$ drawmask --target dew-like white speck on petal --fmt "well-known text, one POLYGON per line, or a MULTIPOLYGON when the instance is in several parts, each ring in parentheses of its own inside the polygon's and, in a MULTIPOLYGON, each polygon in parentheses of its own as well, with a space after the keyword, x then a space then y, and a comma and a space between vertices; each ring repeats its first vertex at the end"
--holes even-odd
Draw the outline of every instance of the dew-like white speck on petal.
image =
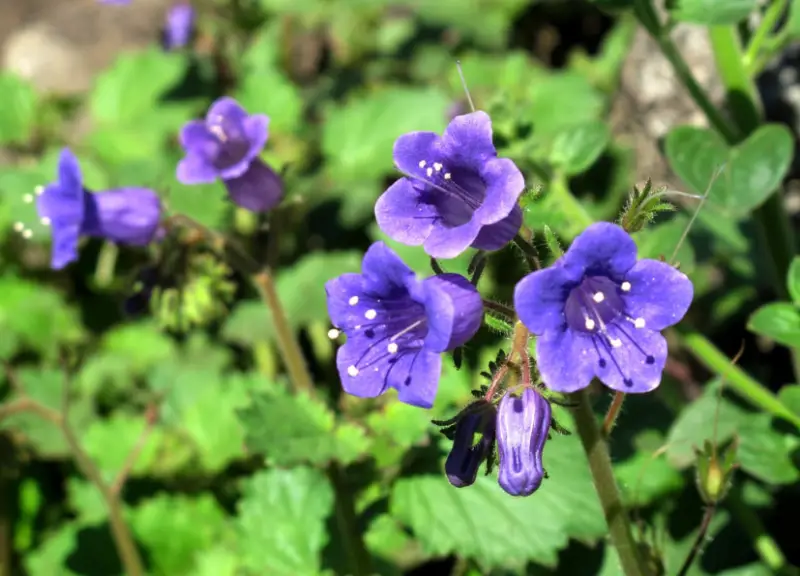
POLYGON ((622 291, 627 292, 631 290, 631 283, 627 281, 623 281, 620 287, 622 291))
POLYGON ((357 305, 359 301, 359 297, 357 296, 351 296, 348 301, 349 305, 353 306, 357 305))
POLYGON ((359 371, 357 367, 353 365, 352 365, 347 368, 347 373, 352 377, 356 377, 359 373, 359 371))
POLYGON ((605 297, 605 295, 601 292, 596 292, 592 297, 592 298, 596 303, 600 303, 604 301, 605 297))
POLYGON ((373 309, 370 309, 365 312, 365 316, 368 320, 372 320, 376 318, 377 314, 377 311, 373 309))

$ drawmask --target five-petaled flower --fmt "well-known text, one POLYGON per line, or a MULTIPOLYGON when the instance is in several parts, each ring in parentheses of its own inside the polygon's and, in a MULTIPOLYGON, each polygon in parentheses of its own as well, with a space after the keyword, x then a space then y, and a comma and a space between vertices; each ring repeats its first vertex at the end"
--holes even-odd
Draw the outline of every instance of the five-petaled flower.
POLYGON ((193 120, 184 125, 180 133, 180 142, 187 153, 177 166, 177 179, 184 184, 195 184, 212 183, 218 178, 223 181, 231 198, 236 204, 253 212, 265 212, 276 206, 282 197, 283 189, 281 178, 258 157, 268 139, 268 116, 261 114, 250 115, 231 97, 223 97, 212 103, 205 120, 193 120))
POLYGON ((66 148, 61 151, 58 166, 58 179, 37 191, 38 195, 36 200, 37 210, 43 224, 50 226, 52 230, 52 244, 51 267, 58 270, 77 259, 77 247, 80 236, 93 236, 132 246, 144 246, 151 242, 158 232, 161 213, 161 203, 156 193, 150 189, 134 187, 113 189, 98 193, 93 193, 84 188, 81 171, 77 160, 70 150, 66 148))
POLYGON ((530 331, 538 336, 536 346, 538 367, 545 384, 551 389, 561 392, 570 392, 586 387, 595 376, 610 388, 627 393, 649 392, 658 386, 667 355, 667 344, 660 331, 680 321, 690 307, 694 288, 687 276, 665 262, 648 259, 638 260, 635 241, 619 226, 609 223, 595 223, 576 238, 566 254, 550 268, 531 273, 517 284, 514 296, 515 308, 521 320, 530 331))
POLYGON ((495 440, 496 410, 493 405, 488 404, 484 409, 464 416, 457 423, 452 447, 445 462, 445 473, 451 485, 459 488, 471 485, 475 482, 479 468, 490 453, 495 440), (482 434, 476 443, 474 438, 476 434, 482 434))
POLYGON ((165 48, 169 50, 180 48, 188 44, 194 31, 195 11, 191 4, 188 2, 181 1, 170 7, 167 12, 162 41, 165 48))
POLYGON ((478 111, 455 117, 449 124, 441 137, 433 132, 413 132, 399 137, 394 145, 393 155, 396 166, 405 176, 390 186, 378 200, 375 207, 375 214, 378 225, 392 239, 410 245, 422 245, 430 257, 449 258, 457 256, 469 247, 487 250, 497 250, 507 244, 519 230, 523 215, 517 203, 525 185, 523 176, 512 160, 498 157, 493 143, 491 120, 485 112, 478 111))
POLYGON ((549 402, 532 388, 526 388, 519 397, 509 393, 501 399, 497 413, 497 441, 499 460, 498 483, 508 494, 516 496, 526 496, 538 489, 544 476, 542 457, 545 442, 548 437, 551 421, 551 408, 549 402))
POLYGON ((328 281, 326 287, 328 311, 333 325, 345 333, 348 339, 337 351, 337 366, 344 390, 358 397, 376 397, 390 388, 396 389, 401 402, 427 408, 432 406, 441 373, 441 353, 452 350, 468 341, 481 325, 483 310, 481 298, 475 287, 465 278, 457 274, 441 274, 421 279, 384 242, 376 242, 367 251, 362 261, 362 274, 348 273, 328 281))

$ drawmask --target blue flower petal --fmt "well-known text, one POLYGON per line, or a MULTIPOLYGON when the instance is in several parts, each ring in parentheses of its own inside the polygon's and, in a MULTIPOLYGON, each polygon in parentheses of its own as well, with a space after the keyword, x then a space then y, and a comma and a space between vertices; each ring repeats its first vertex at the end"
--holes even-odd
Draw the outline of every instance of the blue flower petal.
POLYGON ((680 321, 689 309, 693 296, 693 285, 686 275, 667 263, 643 258, 626 274, 625 279, 631 286, 623 294, 627 312, 632 318, 642 318, 649 329, 658 331, 673 325, 680 321))
POLYGON ((573 332, 568 329, 548 329, 545 333, 538 337, 536 343, 536 354, 537 366, 544 382, 549 389, 563 393, 573 392, 584 388, 589 385, 599 366, 600 356, 591 336, 573 332))
POLYGON ((498 250, 506 246, 514 237, 519 231, 523 221, 522 211, 519 206, 515 206, 509 215, 499 222, 482 227, 478 235, 472 243, 472 247, 478 249, 491 251, 498 250))
POLYGON ((86 198, 86 212, 81 233, 90 236, 105 238, 119 243, 136 246, 145 246, 154 240, 160 224, 161 204, 159 197, 153 190, 144 188, 121 188, 94 194, 88 194, 86 198))
POLYGON ((428 333, 425 339, 425 347, 429 350, 439 352, 449 351, 465 343, 473 337, 480 327, 483 319, 483 306, 481 297, 477 290, 467 279, 460 275, 447 273, 429 277, 422 282, 425 295, 424 303, 427 319, 428 333))
POLYGON ((548 435, 551 422, 551 407, 547 400, 532 388, 526 388, 519 398, 508 394, 500 401, 497 416, 497 438, 499 462, 498 484, 509 494, 516 496, 526 496, 538 489, 544 476, 542 457, 545 442, 548 435))
POLYGON ((438 211, 434 205, 422 201, 421 192, 408 178, 401 178, 389 187, 378 199, 375 206, 375 218, 380 229, 388 236, 394 240, 407 245, 417 246, 422 244, 430 234, 436 222, 439 218, 438 211))
POLYGON ((441 145, 442 150, 451 161, 459 165, 479 165, 496 156, 496 151, 492 137, 492 124, 489 115, 483 111, 476 111, 471 113, 457 116, 450 122, 443 133, 441 145))
POLYGON ((474 218, 484 225, 490 225, 502 221, 518 206, 518 201, 525 188, 525 180, 520 170, 512 160, 505 158, 492 158, 483 163, 480 170, 480 175, 486 186, 485 198, 474 214, 474 218))
POLYGON ((637 250, 636 244, 629 234, 618 225, 606 222, 598 222, 587 227, 574 241, 563 258, 563 265, 571 269, 571 274, 582 275, 600 275, 608 277, 616 281, 620 281, 636 262, 637 250))

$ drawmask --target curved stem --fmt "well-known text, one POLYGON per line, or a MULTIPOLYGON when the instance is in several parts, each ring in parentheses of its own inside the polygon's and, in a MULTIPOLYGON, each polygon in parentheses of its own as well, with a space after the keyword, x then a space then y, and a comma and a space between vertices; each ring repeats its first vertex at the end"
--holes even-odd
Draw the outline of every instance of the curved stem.
POLYGON ((505 317, 509 321, 513 321, 516 316, 514 309, 509 306, 496 302, 489 300, 484 299, 483 302, 484 307, 492 311, 505 317))
POLYGON ((576 404, 574 410, 575 421, 578 434, 587 457, 594 484, 608 525, 611 542, 617 552, 625 576, 647 576, 648 572, 642 561, 637 544, 634 539, 627 513, 623 506, 621 496, 614 476, 607 445, 600 432, 590 402, 587 388, 571 394, 576 404))

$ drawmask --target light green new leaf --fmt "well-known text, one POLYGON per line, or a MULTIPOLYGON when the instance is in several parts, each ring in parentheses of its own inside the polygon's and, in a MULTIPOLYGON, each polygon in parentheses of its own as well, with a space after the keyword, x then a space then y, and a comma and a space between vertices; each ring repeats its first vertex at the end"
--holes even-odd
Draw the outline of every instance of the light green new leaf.
POLYGON ((369 447, 365 437, 354 425, 337 426, 334 414, 321 402, 303 393, 293 395, 284 389, 276 387, 252 394, 252 403, 236 412, 245 432, 245 442, 249 450, 265 455, 269 461, 281 466, 288 466, 303 462, 322 464, 334 459, 347 463, 363 455, 369 447))
POLYGON ((774 302, 763 306, 754 312, 748 322, 748 330, 766 336, 778 343, 790 347, 800 347, 800 311, 795 305, 783 302, 774 302))
POLYGON ((687 126, 680 126, 672 129, 665 139, 665 150, 670 166, 695 193, 703 195, 715 173, 724 166, 709 192, 707 202, 733 217, 743 217, 756 208, 773 193, 787 172, 794 153, 793 136, 784 125, 768 124, 761 127, 736 147, 729 148, 719 135, 709 129, 687 126))
POLYGON ((245 485, 243 497, 239 503, 236 523, 239 535, 238 542, 243 564, 255 574, 269 574, 275 576, 318 576, 320 569, 320 552, 327 542, 326 519, 332 513, 334 497, 333 489, 323 474, 315 470, 301 467, 288 470, 273 469, 260 472, 248 479, 245 485))
POLYGON ((12 74, 5 72, 0 74, 0 92, 3 100, 0 109, 0 144, 6 144, 10 143, 23 144, 27 142, 32 134, 36 119, 38 100, 37 96, 32 86, 22 79, 12 74))
POLYGON ((179 81, 187 65, 187 58, 181 54, 165 52, 154 46, 141 52, 130 52, 121 54, 112 66, 101 74, 96 80, 94 88, 89 97, 92 115, 95 120, 103 124, 131 125, 151 111, 162 96, 179 81))
POLYGON ((689 23, 708 26, 721 25, 736 25, 758 8, 759 4, 758 0, 671 0, 670 13, 676 20, 689 23))

